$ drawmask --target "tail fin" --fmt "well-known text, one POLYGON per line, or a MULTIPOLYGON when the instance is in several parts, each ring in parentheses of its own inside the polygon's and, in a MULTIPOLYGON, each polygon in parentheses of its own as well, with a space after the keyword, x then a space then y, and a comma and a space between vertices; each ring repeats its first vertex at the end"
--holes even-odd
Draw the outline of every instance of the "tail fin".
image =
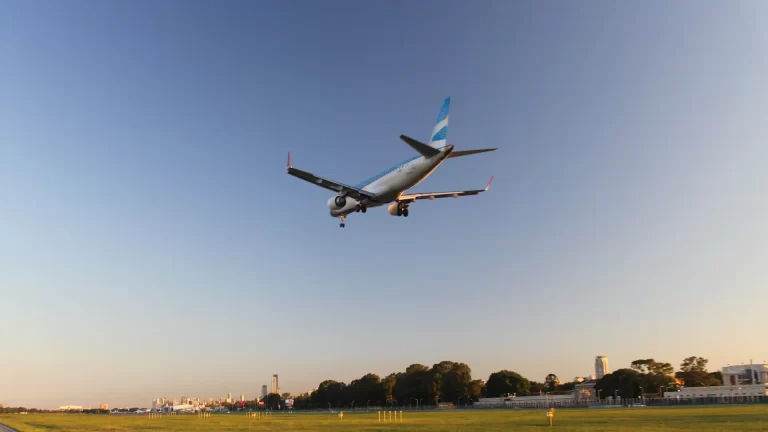
POLYGON ((447 97, 443 103, 433 130, 429 145, 434 148, 441 148, 446 146, 447 142, 447 137, 449 114, 451 98, 447 97))

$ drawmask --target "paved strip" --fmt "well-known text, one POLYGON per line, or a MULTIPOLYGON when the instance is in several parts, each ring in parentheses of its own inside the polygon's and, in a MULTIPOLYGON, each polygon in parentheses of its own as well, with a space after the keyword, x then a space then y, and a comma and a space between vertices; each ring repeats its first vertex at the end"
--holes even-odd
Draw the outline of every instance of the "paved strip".
POLYGON ((0 432, 18 432, 13 429, 2 424, 0 424, 0 432))

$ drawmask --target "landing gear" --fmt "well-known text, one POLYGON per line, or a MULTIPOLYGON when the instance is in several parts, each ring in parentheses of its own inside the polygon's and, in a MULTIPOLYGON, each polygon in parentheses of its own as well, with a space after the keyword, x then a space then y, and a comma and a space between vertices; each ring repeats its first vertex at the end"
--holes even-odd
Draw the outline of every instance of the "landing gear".
POLYGON ((366 213, 367 209, 367 207, 366 206, 362 206, 361 209, 362 213, 366 213))
POLYGON ((399 204, 398 202, 397 215, 399 216, 408 217, 408 204, 400 202, 399 204))
POLYGON ((359 212, 366 213, 367 209, 367 207, 363 205, 359 205, 359 203, 355 208, 355 212, 359 212))
POLYGON ((339 218, 341 218, 340 228, 344 228, 345 226, 345 221, 346 217, 347 216, 343 215, 339 218))

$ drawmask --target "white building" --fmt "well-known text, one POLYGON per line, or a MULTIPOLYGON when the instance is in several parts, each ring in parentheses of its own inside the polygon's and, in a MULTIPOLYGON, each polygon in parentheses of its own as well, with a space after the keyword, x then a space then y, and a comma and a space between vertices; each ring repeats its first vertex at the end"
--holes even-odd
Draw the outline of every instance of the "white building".
POLYGON ((596 356, 595 361, 595 375, 597 379, 601 379, 606 375, 611 373, 610 370, 607 357, 605 356, 596 356))
POLYGON ((727 366, 722 368, 723 382, 724 385, 745 385, 764 384, 768 383, 768 367, 764 364, 749 364, 747 365, 743 365, 727 366))
POLYGON ((278 380, 278 374, 274 374, 271 379, 271 386, 270 391, 271 393, 280 394, 280 392, 278 380))
POLYGON ((244 402, 245 401, 245 397, 244 394, 241 394, 240 397, 240 402, 244 402))
POLYGON ((481 408, 504 407, 528 407, 567 406, 576 404, 577 400, 572 393, 567 395, 555 395, 513 396, 493 398, 480 398, 474 404, 475 407, 481 408))
POLYGON ((76 411, 83 410, 83 407, 81 406, 68 405, 64 406, 61 406, 57 409, 60 411, 76 411))
POLYGON ((664 398, 671 399, 681 399, 706 398, 722 400, 729 399, 741 399, 768 396, 768 385, 764 384, 755 384, 753 385, 731 385, 703 387, 688 387, 682 388, 676 391, 664 392, 664 398))
POLYGON ((177 412, 186 411, 190 412, 195 411, 195 406, 194 406, 190 404, 174 404, 176 405, 168 406, 164 407, 163 410, 165 413, 177 412))

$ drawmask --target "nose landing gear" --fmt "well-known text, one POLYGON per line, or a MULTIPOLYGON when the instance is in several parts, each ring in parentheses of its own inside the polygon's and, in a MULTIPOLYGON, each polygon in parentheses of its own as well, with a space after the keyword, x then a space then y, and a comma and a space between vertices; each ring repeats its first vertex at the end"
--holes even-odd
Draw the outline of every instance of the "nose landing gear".
POLYGON ((345 226, 345 222, 346 216, 341 214, 340 219, 341 217, 340 228, 344 228, 345 226))

